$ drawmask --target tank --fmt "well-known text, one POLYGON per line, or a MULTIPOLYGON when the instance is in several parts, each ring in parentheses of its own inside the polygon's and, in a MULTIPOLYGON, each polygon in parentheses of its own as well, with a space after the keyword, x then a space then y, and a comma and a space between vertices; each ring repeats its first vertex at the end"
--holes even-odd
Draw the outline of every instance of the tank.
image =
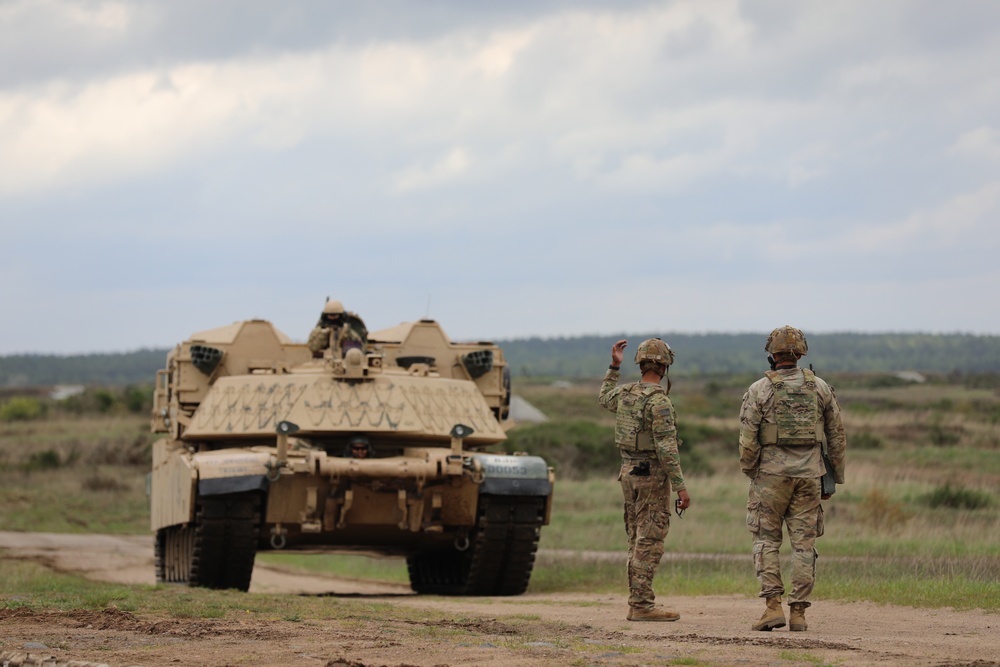
POLYGON ((153 444, 153 468, 148 480, 157 582, 248 591, 258 551, 345 552, 405 556, 411 585, 417 593, 456 595, 517 595, 527 590, 542 526, 549 524, 554 478, 552 469, 540 457, 482 451, 503 442, 509 427, 510 375, 501 349, 491 342, 453 343, 436 321, 424 319, 368 334, 362 346, 341 350, 334 344, 319 353, 291 340, 266 320, 249 320, 195 334, 168 353, 165 368, 157 373, 151 430, 165 435, 153 444))

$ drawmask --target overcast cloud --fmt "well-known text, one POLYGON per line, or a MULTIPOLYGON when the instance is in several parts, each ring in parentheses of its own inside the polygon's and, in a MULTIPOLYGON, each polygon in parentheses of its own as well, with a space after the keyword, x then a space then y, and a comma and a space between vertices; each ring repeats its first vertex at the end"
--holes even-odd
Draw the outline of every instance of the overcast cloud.
POLYGON ((458 340, 635 332, 765 331, 788 322, 809 332, 860 331, 1000 332, 1000 228, 1000 3, 913 1, 504 2, 254 2, 13 0, 0 5, 0 353, 113 351, 171 345, 197 331, 252 317, 268 318, 294 339, 304 340, 327 296, 340 299, 375 329, 430 315, 458 340))

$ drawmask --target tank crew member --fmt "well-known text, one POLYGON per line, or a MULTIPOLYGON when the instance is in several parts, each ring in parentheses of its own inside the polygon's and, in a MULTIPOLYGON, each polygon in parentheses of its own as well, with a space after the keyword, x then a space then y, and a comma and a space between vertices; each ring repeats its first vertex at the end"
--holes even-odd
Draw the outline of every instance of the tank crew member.
POLYGON ((363 350, 367 341, 367 330, 361 318, 354 313, 345 310, 342 303, 336 300, 327 300, 318 322, 311 332, 307 344, 312 353, 314 358, 322 357, 324 350, 329 349, 338 350, 341 357, 349 349, 355 347, 363 350))
POLYGON ((372 453, 371 446, 369 440, 365 435, 358 434, 350 437, 348 441, 347 453, 350 457, 362 459, 370 458, 372 453))
POLYGON ((846 439, 839 406, 832 387, 808 369, 798 368, 797 361, 808 352, 807 342, 801 330, 785 325, 773 330, 764 345, 773 369, 751 385, 741 401, 739 446, 741 469, 751 479, 747 509, 747 526, 753 536, 753 560, 760 587, 760 596, 766 600, 766 610, 751 630, 768 631, 786 625, 780 601, 784 590, 780 572, 779 551, 782 541, 782 525, 786 525, 793 550, 789 624, 791 631, 806 631, 805 613, 815 581, 816 540, 825 530, 821 503, 821 479, 825 470, 821 448, 824 437, 836 482, 844 483, 846 439))
POLYGON ((599 397, 599 404, 617 414, 615 440, 623 458, 619 476, 624 498, 624 515, 628 544, 629 609, 627 619, 631 621, 676 621, 680 614, 655 606, 652 582, 664 550, 663 542, 669 530, 671 487, 677 492, 679 509, 688 509, 691 501, 684 482, 678 449, 676 415, 668 395, 670 384, 665 389, 660 385, 674 359, 674 353, 664 341, 656 338, 640 342, 634 359, 642 374, 641 381, 617 385, 627 340, 619 340, 612 346, 612 362, 604 378, 599 397))

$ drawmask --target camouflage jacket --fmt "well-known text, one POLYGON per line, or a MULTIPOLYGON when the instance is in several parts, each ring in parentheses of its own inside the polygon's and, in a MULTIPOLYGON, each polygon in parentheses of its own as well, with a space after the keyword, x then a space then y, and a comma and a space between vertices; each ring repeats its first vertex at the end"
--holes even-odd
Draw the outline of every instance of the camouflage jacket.
POLYGON ((340 346, 346 341, 351 341, 364 344, 364 337, 349 325, 345 324, 335 328, 318 325, 313 328, 307 341, 308 348, 314 353, 319 353, 331 346, 331 337, 335 338, 334 347, 340 346))
MULTIPOLYGON (((769 425, 776 425, 774 384, 767 376, 751 385, 743 397, 740 415, 740 432, 739 443, 741 467, 744 473, 753 478, 758 472, 789 477, 811 478, 822 476, 825 470, 819 446, 806 447, 775 444, 762 445, 761 431, 769 425)), ((820 378, 815 376, 816 393, 821 430, 826 439, 828 453, 837 483, 844 483, 845 468, 846 438, 839 406, 833 388, 820 378)), ((800 389, 806 379, 802 368, 790 368, 776 371, 780 378, 792 388, 800 389)))
MULTIPOLYGON (((621 372, 609 369, 602 384, 599 396, 600 405, 618 415, 616 427, 616 443, 621 447, 625 441, 634 437, 635 423, 648 425, 653 446, 650 453, 655 452, 656 458, 668 476, 672 489, 676 491, 686 490, 679 455, 679 441, 677 437, 676 416, 671 402, 665 391, 649 392, 643 390, 657 385, 639 382, 617 385, 621 372), (623 410, 619 412, 622 397, 636 392, 648 394, 645 399, 642 416, 634 416, 623 410)), ((628 455, 623 449, 623 457, 628 455)))

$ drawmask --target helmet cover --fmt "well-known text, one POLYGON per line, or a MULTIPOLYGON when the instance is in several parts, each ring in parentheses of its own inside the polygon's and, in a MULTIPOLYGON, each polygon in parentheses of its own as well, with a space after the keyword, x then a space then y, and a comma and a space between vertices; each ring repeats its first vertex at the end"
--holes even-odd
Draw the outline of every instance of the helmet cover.
POLYGON ((801 330, 787 325, 774 329, 769 336, 765 345, 765 350, 772 354, 784 352, 793 352, 801 356, 806 356, 808 349, 806 338, 801 330))
POLYGON ((324 306, 323 311, 322 311, 324 315, 339 314, 343 314, 345 311, 342 302, 335 300, 328 300, 324 306))
POLYGON ((638 345, 634 359, 636 364, 647 360, 668 366, 672 364, 674 360, 674 354, 670 347, 665 342, 658 338, 646 339, 638 345))

